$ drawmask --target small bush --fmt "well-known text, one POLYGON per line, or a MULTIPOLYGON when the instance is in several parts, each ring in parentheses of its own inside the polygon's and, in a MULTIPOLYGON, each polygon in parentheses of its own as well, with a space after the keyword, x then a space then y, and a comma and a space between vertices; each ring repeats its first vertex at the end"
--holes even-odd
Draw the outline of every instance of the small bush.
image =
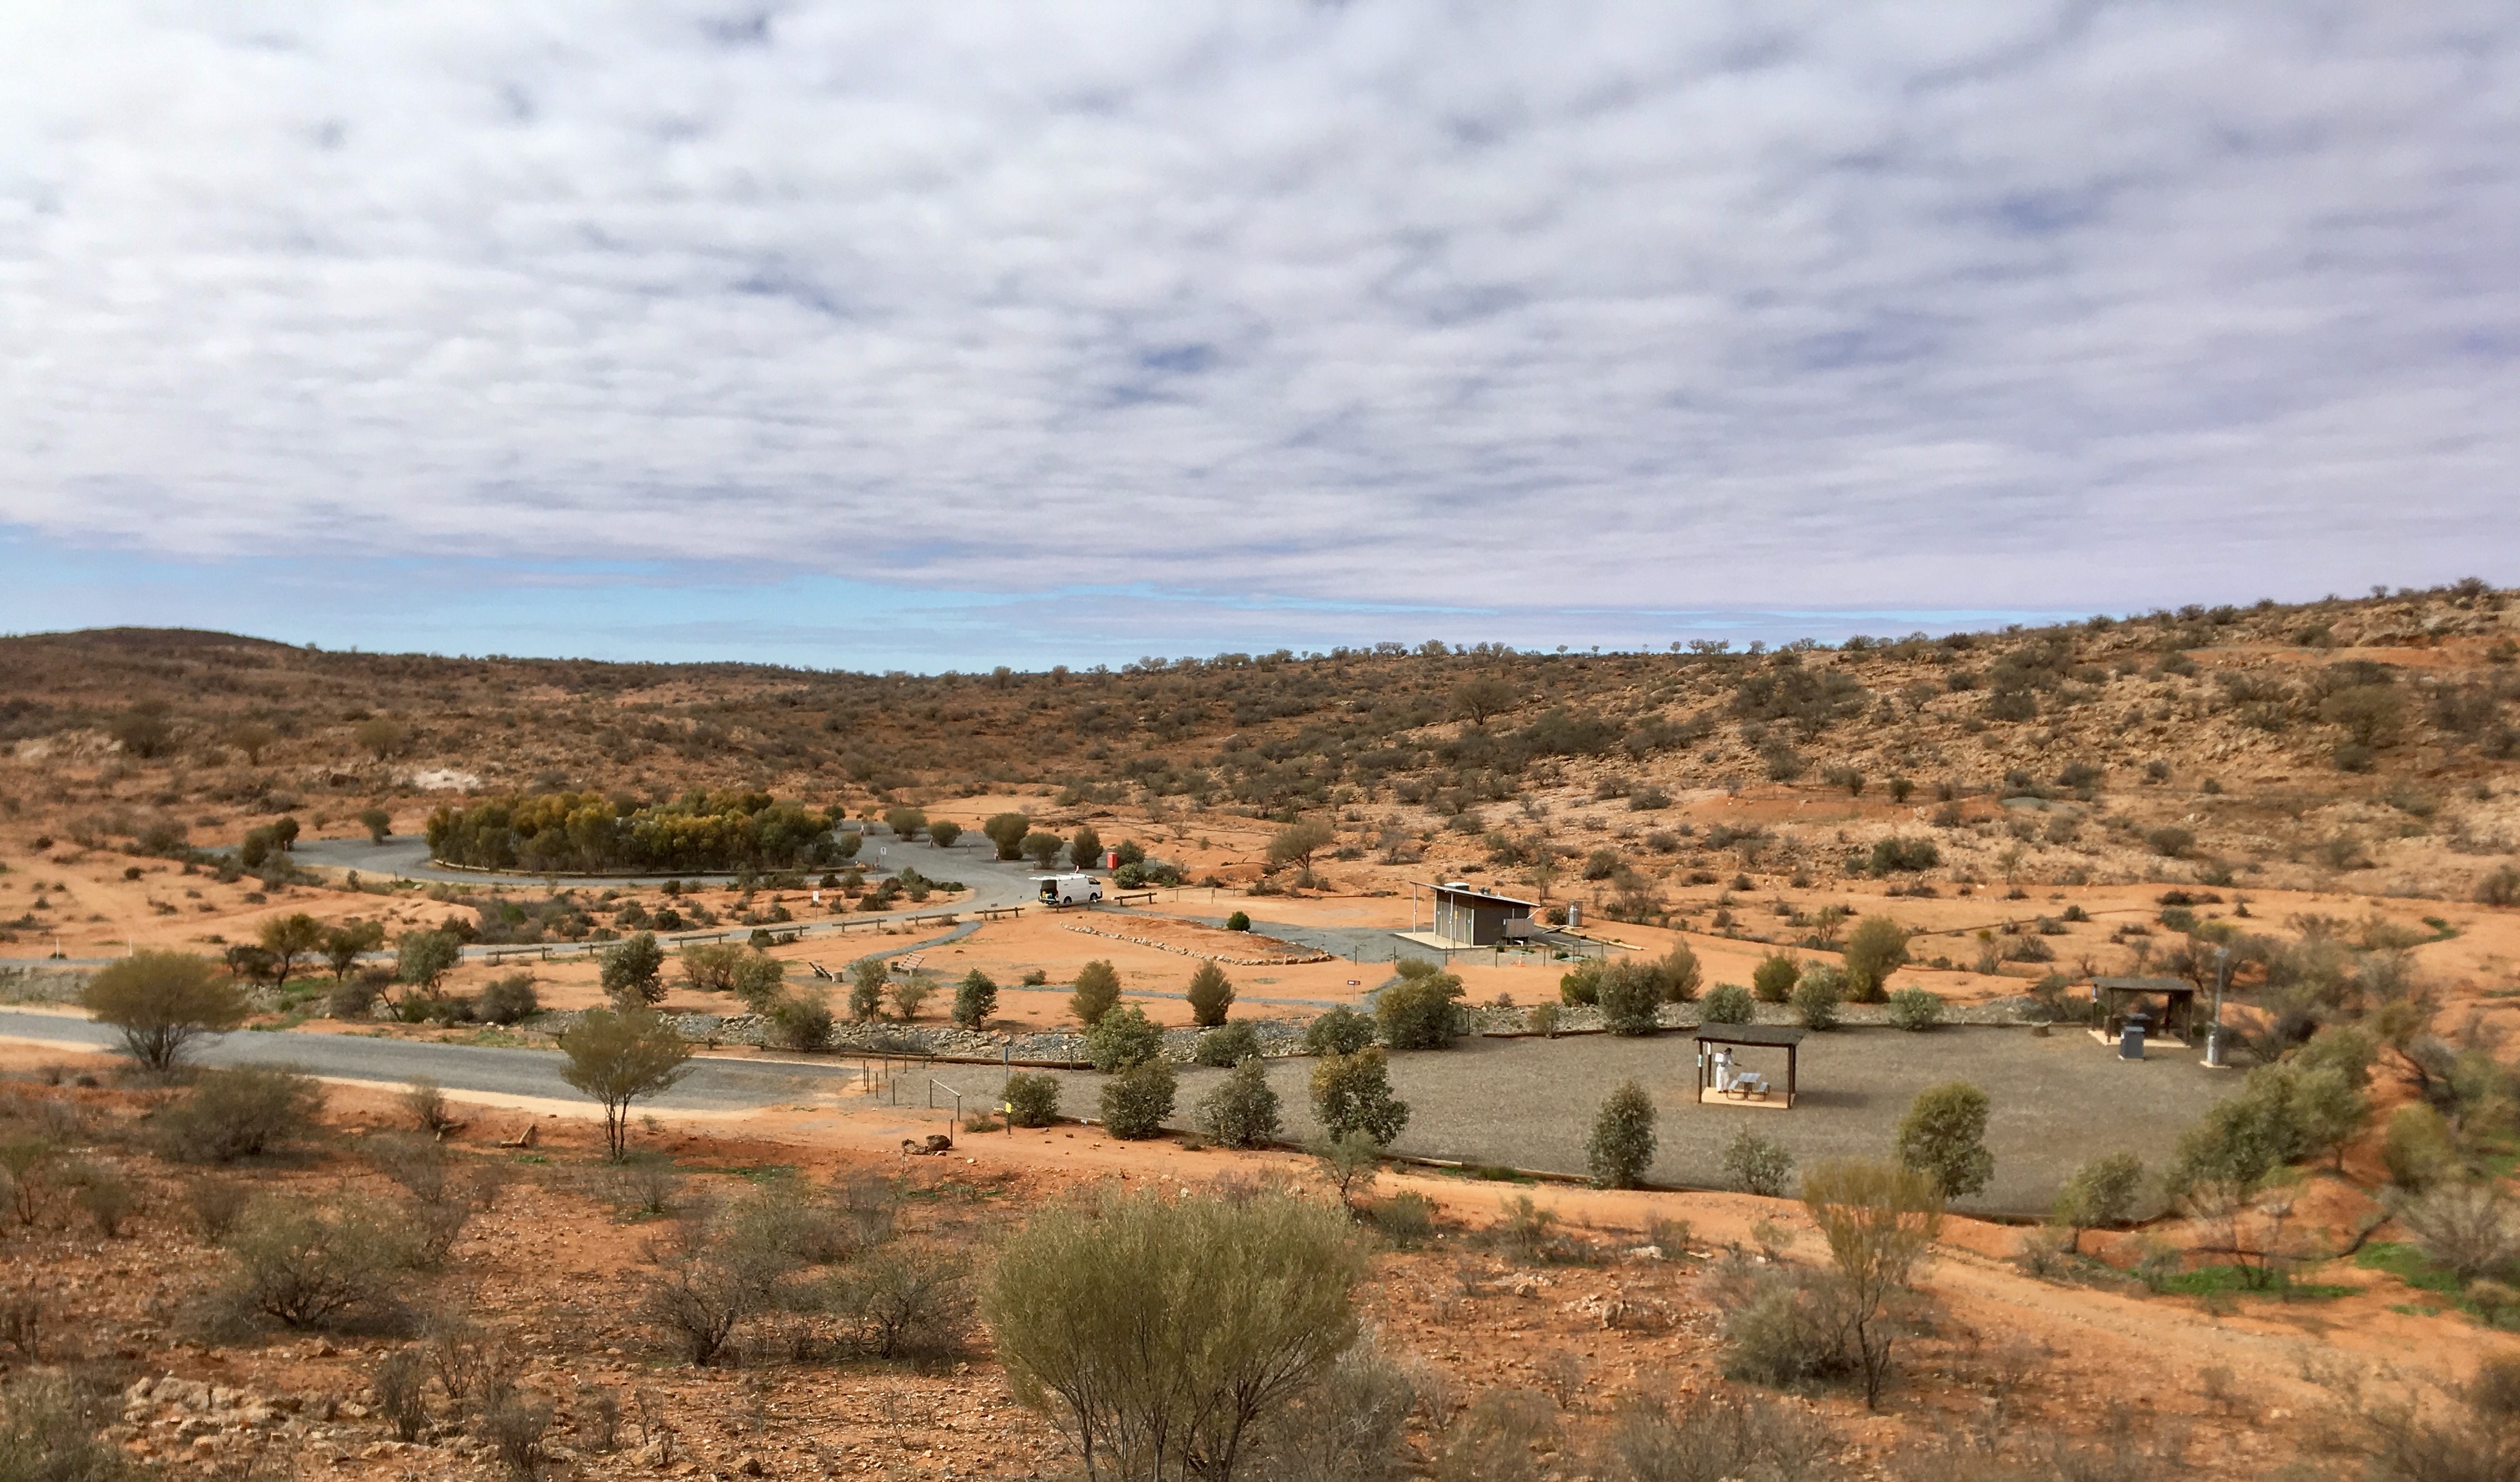
POLYGON ((1060 1084, 1057 1077, 1047 1073, 1019 1072, 1007 1077, 1003 1092, 1010 1122, 1016 1127, 1037 1128, 1050 1126, 1058 1119, 1060 1090, 1060 1084))
POLYGON ((111 1418, 104 1409, 61 1374, 37 1371, 18 1373, 0 1381, 0 1477, 9 1482, 132 1482, 158 1475, 154 1468, 145 1469, 100 1434, 111 1418))
POLYGON ((1163 1120, 1173 1112, 1178 1081, 1169 1063, 1156 1057, 1118 1074, 1102 1087, 1100 1098, 1101 1118, 1112 1136, 1122 1140, 1143 1140, 1161 1134, 1163 1120))
POLYGON ((531 972, 519 972, 500 977, 485 986, 476 1002, 475 1012, 483 1022, 505 1025, 518 1023, 539 1010, 539 1002, 531 972))
POLYGON ((1405 960, 1397 966, 1403 981, 1380 992, 1374 1010, 1385 1042, 1397 1050, 1430 1050, 1447 1048, 1455 1037, 1465 1029, 1456 1005, 1465 992, 1459 977, 1418 960, 1405 960))
POLYGON ((1562 1024, 1562 1010, 1558 1005, 1543 1003, 1525 1011, 1525 1024, 1530 1031, 1548 1038, 1554 1038, 1562 1024))
POLYGON ((1887 1002, 1892 1022, 1900 1029, 1914 1032, 1929 1030, 1940 1024, 1944 1016, 1944 1003, 1937 994, 1922 988, 1907 988, 1889 995, 1887 1002))
POLYGON ((2474 896, 2477 903, 2497 907, 2520 906, 2520 869, 2506 864, 2480 880, 2474 896))
POLYGON ((1376 1232, 1402 1248, 1415 1248, 1434 1233, 1437 1206, 1432 1199, 1415 1191, 1405 1190, 1372 1204, 1368 1217, 1376 1232))
POLYGON ((1114 966, 1107 960, 1096 960, 1086 964, 1076 977, 1070 1001, 1070 1012, 1090 1030, 1101 1023, 1102 1019, 1119 1003, 1120 983, 1114 966))
POLYGON ((1709 1024, 1745 1024, 1753 1021, 1755 1008, 1750 991, 1736 984, 1719 984, 1707 993, 1701 1005, 1702 1021, 1709 1024))
POLYGON ((1226 919, 1224 929, 1239 932, 1248 932, 1251 928, 1251 920, 1247 914, 1238 909, 1226 919))
POLYGON ((2143 1165, 2135 1153, 2118 1152, 2093 1159, 2075 1170, 2060 1189, 2052 1213, 2053 1222, 2075 1233, 2078 1243, 2081 1231, 2117 1226, 2132 1217, 2142 1181, 2143 1165))
POLYGON ((252 1198, 251 1190, 245 1185, 220 1179, 203 1178, 187 1185, 186 1203, 192 1214, 194 1227, 203 1239, 215 1243, 223 1242, 238 1224, 252 1198))
POLYGON ((429 1371, 426 1357, 419 1348, 407 1347, 388 1354, 371 1373, 370 1384, 377 1413, 393 1425, 399 1441, 416 1442, 430 1421, 426 1393, 429 1371))
POLYGON ((1257 1031, 1247 1022, 1235 1022, 1218 1026, 1201 1034, 1195 1042, 1193 1055, 1195 1062, 1204 1066, 1230 1068, 1261 1054, 1257 1031))
POLYGON ((2447 1121, 2437 1109, 2420 1103, 2403 1107, 2394 1114, 2384 1133, 2382 1151, 2383 1162, 2394 1185, 2418 1193, 2459 1171, 2460 1160, 2447 1121))
POLYGON ((108 1238, 117 1237, 123 1225, 138 1211, 139 1197, 132 1185, 109 1169, 91 1168, 82 1172, 75 1194, 75 1201, 100 1235, 108 1238))
POLYGON ((293 1328, 332 1327, 391 1309, 399 1274, 409 1263, 410 1249, 392 1218, 357 1204, 327 1212, 292 1198, 258 1201, 248 1210, 226 1243, 234 1265, 224 1294, 238 1310, 272 1319, 293 1328))
POLYGON ((158 1136, 169 1157, 188 1162, 224 1164, 263 1153, 304 1132, 323 1102, 323 1088, 313 1077, 285 1068, 240 1067, 203 1072, 191 1094, 160 1114, 158 1136))
POLYGON ((724 1349, 737 1324, 755 1306, 759 1294, 753 1282, 733 1267, 683 1253, 667 1258, 650 1280, 639 1309, 642 1318, 673 1340, 686 1359, 696 1366, 705 1366, 724 1349))
POLYGON ((1833 1028, 1838 1021, 1842 993, 1836 975, 1822 965, 1814 964, 1815 970, 1807 970, 1793 992, 1789 1005, 1804 1027, 1818 1031, 1833 1028))
POLYGON ((1939 847, 1933 839, 1892 836, 1875 842, 1867 860, 1869 873, 1878 876, 1894 873, 1914 873, 1937 867, 1941 863, 1939 847))
POLYGON ((2144 836, 2146 844, 2155 854, 2165 858, 2180 859, 2186 857, 2194 848, 2195 836, 2192 831, 2179 826, 2164 826, 2148 831, 2144 836))
POLYGON ((1346 1055, 1324 1055, 1314 1067, 1310 1090, 1316 1119, 1333 1140, 1362 1135, 1380 1147, 1392 1142, 1406 1126, 1411 1111, 1406 1103, 1392 1096, 1388 1080, 1388 1055, 1381 1048, 1369 1046, 1346 1055))
POLYGON ((872 1358, 940 1365, 960 1358, 968 1350, 974 1304, 968 1261, 957 1253, 911 1249, 895 1249, 852 1265, 833 1285, 832 1308, 855 1322, 859 1349, 872 1358))
POLYGON ((1819 1417, 1758 1398, 1715 1393, 1698 1395, 1677 1406, 1648 1392, 1623 1402, 1609 1437, 1609 1452, 1619 1460, 1618 1476, 1638 1482, 1709 1482, 1725 1478, 1758 1479, 1762 1482, 1822 1475, 1824 1460, 1838 1451, 1841 1443, 1819 1417))
POLYGON ((1351 1054, 1374 1043, 1376 1032, 1373 1020, 1350 1009, 1340 1007, 1332 1009, 1312 1021, 1306 1028, 1304 1043, 1307 1053, 1319 1055, 1351 1054))
POLYGON ((1601 980, 1606 965, 1600 961, 1589 959, 1580 963, 1561 975, 1559 988, 1561 1002, 1568 1007, 1591 1007, 1598 1004, 1601 980))
POLYGON ((1899 1127, 1896 1145, 1901 1165, 1929 1176, 1945 1200, 1981 1191, 1991 1180, 1995 1161, 1983 1143, 1991 1103, 1984 1092, 1966 1082, 1953 1081, 1919 1092, 1899 1127))
POLYGON ((1737 1191, 1769 1197, 1782 1197, 1790 1189, 1796 1161, 1779 1143, 1744 1128, 1728 1143, 1722 1154, 1721 1166, 1729 1187, 1737 1191))
POLYGON ((1778 951, 1765 956, 1753 972, 1751 990, 1760 1001, 1780 1005, 1788 1002, 1794 987, 1801 977, 1803 966, 1802 962, 1789 952, 1778 951))
POLYGON ((2414 1236, 2424 1253, 2466 1283, 2520 1259, 2520 1214, 2498 1187, 2483 1183, 2444 1183, 2397 1210, 2399 1219, 2414 1236))
POLYGON ((1253 1147, 1278 1139, 1282 1129, 1279 1095, 1268 1085, 1264 1063, 1255 1056, 1243 1060, 1198 1104, 1197 1125, 1202 1133, 1224 1146, 1253 1147))
POLYGON ((833 1011, 822 997, 791 996, 780 998, 769 1010, 764 1035, 765 1041, 774 1047, 798 1052, 812 1052, 827 1049, 836 1026, 833 1011))
POLYGON ((1633 1079, 1617 1087, 1598 1109, 1587 1145, 1588 1165, 1596 1188, 1630 1189, 1638 1187, 1653 1161, 1657 1140, 1655 1131, 1656 1111, 1649 1095, 1633 1079))
POLYGON ((1792 1391, 1851 1371, 1854 1366, 1843 1341, 1831 1291, 1817 1279, 1777 1276, 1757 1283, 1748 1301, 1732 1311, 1725 1325, 1722 1370, 1727 1378, 1792 1391))
POLYGON ((1133 1005, 1105 1012, 1087 1035, 1087 1055, 1096 1069, 1107 1074, 1123 1072, 1162 1057, 1163 1032, 1142 1010, 1133 1005))
POLYGON ((331 984, 326 997, 326 1015, 338 1020, 352 1021, 369 1019, 390 977, 388 973, 361 970, 331 984))
POLYGON ((1195 970, 1188 985, 1186 995, 1192 1012, 1193 1023, 1201 1027, 1211 1027, 1224 1023, 1236 996, 1231 980, 1215 962, 1205 962, 1195 970))
POLYGON ((1634 1037, 1652 1035, 1659 1027, 1658 1011, 1665 998, 1663 985, 1652 966, 1630 958, 1608 964, 1599 976, 1599 1006, 1603 1024, 1612 1034, 1634 1037))
POLYGON ((952 1016, 956 1024, 968 1030, 977 1031, 983 1028, 988 1018, 997 1010, 998 985, 986 973, 974 967, 958 983, 952 1016))

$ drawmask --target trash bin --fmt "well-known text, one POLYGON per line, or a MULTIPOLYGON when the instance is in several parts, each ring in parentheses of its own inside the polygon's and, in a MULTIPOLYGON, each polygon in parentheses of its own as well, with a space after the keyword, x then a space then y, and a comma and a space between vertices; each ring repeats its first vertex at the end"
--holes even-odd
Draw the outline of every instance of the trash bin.
POLYGON ((2148 1024, 2147 1016, 2141 1012, 2128 1015, 2122 1027, 2120 1046, 2121 1059, 2139 1060, 2145 1059, 2145 1042, 2148 1024))

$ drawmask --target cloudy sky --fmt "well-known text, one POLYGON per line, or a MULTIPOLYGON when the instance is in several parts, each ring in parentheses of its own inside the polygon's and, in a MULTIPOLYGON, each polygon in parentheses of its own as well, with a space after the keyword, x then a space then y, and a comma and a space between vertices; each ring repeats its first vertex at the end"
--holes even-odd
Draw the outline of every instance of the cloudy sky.
POLYGON ((0 22, 0 630, 175 621, 341 647, 784 661, 924 669, 1428 638, 1629 647, 1701 635, 1825 636, 2520 573, 2520 13, 2503 0, 2235 3, 1149 3, 158 4, 23 0, 0 22))

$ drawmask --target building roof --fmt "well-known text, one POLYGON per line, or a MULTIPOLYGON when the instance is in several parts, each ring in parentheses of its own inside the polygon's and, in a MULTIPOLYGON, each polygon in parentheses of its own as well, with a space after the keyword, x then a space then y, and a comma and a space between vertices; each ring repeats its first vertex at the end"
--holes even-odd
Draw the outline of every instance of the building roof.
POLYGON ((2192 984, 2181 979, 2157 977, 2100 977, 2093 980, 2095 987, 2106 990, 2170 995, 2195 995, 2199 990, 2192 984))
POLYGON ((1487 902, 1536 909, 1539 903, 1502 895, 1489 890, 1475 889, 1463 883, 1436 883, 1426 887, 1440 894, 1475 902, 1487 902))
POLYGON ((1695 1041, 1747 1045, 1783 1047, 1798 1045, 1809 1031, 1800 1026, 1760 1024, 1701 1024, 1690 1032, 1695 1041))

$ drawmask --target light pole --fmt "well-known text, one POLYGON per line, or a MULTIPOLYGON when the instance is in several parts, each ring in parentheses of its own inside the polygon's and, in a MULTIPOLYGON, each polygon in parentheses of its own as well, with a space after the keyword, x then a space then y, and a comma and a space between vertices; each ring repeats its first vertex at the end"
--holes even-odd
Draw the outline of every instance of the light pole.
POLYGON ((2228 947, 2220 947, 2217 953, 2217 974, 2211 1025, 2208 1030, 2208 1042, 2205 1063, 2208 1068, 2226 1068, 2223 1053, 2223 1035, 2222 1012, 2230 954, 2228 947))

